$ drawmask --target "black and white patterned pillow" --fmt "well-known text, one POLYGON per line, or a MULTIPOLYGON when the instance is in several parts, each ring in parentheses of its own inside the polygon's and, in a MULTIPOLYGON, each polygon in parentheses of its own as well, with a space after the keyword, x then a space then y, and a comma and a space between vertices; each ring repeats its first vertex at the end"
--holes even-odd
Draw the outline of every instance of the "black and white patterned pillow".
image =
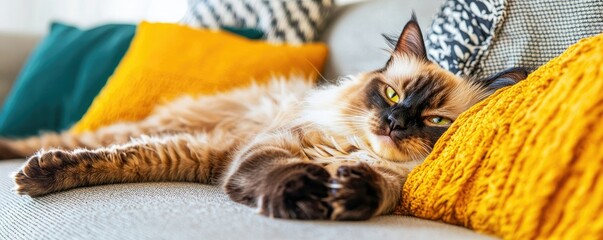
POLYGON ((455 74, 482 77, 490 75, 510 67, 518 67, 537 68, 563 52, 566 48, 581 39, 592 36, 603 32, 603 0, 584 0, 576 1, 556 0, 447 0, 442 7, 434 20, 426 38, 426 42, 428 49, 428 57, 455 74))
POLYGON ((444 68, 458 75, 471 75, 476 66, 488 49, 493 39, 494 32, 502 22, 503 16, 503 0, 453 0, 451 1, 446 1, 436 16, 427 35, 426 42, 426 46, 428 50, 428 57, 439 64, 444 68))
POLYGON ((266 40, 277 43, 282 43, 299 44, 316 40, 325 21, 334 6, 334 0, 189 0, 189 6, 186 14, 181 23, 192 26, 217 29, 224 26, 246 28, 255 28, 264 32, 266 40))

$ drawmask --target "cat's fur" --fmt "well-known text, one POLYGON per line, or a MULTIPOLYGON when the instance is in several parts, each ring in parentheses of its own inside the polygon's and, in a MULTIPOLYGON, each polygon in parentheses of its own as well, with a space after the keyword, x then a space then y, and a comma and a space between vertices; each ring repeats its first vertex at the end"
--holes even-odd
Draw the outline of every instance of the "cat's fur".
POLYGON ((261 214, 278 218, 359 220, 390 212, 400 200, 402 186, 408 173, 427 156, 435 142, 449 125, 435 125, 429 122, 430 117, 440 116, 451 120, 498 88, 526 78, 526 71, 513 69, 482 81, 469 80, 453 75, 427 60, 421 32, 414 18, 405 27, 385 68, 343 79, 338 84, 315 89, 309 81, 298 79, 277 79, 264 86, 256 85, 208 97, 185 97, 158 108, 147 118, 139 122, 122 123, 81 134, 49 134, 21 140, 0 140, 0 158, 22 157, 34 154, 14 176, 17 193, 35 197, 76 187, 116 183, 154 181, 186 181, 221 185, 232 200, 258 208, 261 214), (389 86, 398 93, 400 101, 396 103, 389 99, 385 89, 389 86), (62 149, 42 150, 37 149, 53 147, 62 149))

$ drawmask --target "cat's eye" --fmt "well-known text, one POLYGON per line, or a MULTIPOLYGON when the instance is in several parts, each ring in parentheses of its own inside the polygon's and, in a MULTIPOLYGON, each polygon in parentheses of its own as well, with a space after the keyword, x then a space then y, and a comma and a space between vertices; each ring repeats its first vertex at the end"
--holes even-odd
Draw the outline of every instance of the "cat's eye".
POLYGON ((393 88, 389 87, 387 87, 385 92, 388 99, 395 103, 398 103, 400 99, 399 95, 396 92, 393 88))
POLYGON ((436 116, 431 116, 433 117, 429 117, 426 119, 428 123, 432 124, 430 125, 442 126, 446 126, 451 125, 453 121, 450 119, 444 117, 436 116))

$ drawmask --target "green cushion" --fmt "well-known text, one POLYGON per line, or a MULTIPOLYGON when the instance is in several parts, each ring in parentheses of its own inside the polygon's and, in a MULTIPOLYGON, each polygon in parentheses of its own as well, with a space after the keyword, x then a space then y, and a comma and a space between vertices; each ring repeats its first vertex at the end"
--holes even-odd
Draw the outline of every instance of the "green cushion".
MULTIPOLYGON (((135 25, 119 24, 112 24, 100 26, 87 30, 83 30, 60 23, 53 23, 50 28, 50 33, 36 48, 21 71, 0 113, 0 136, 9 137, 21 137, 38 134, 42 131, 59 131, 67 129, 81 118, 114 70, 127 50, 136 30, 135 25)), ((263 32, 253 29, 228 28, 224 30, 252 39, 259 39, 263 36, 263 32)))
POLYGON ((105 25, 87 30, 83 30, 60 23, 53 23, 50 28, 50 32, 36 48, 21 71, 0 113, 0 135, 14 137, 38 134, 42 130, 48 130, 59 131, 67 128, 80 119, 114 70, 127 50, 137 28, 133 25, 117 24, 105 25))
POLYGON ((265 36, 264 32, 255 28, 241 28, 225 26, 222 26, 221 29, 229 32, 234 33, 252 40, 262 39, 265 36))

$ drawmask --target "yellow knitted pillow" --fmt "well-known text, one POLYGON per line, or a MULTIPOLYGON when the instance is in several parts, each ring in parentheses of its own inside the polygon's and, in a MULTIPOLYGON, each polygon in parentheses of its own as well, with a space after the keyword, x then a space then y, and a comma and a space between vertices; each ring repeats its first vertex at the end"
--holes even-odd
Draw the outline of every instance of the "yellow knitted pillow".
POLYGON ((510 239, 603 239, 603 34, 582 41, 569 48, 565 53, 538 69, 525 80, 514 86, 500 91, 463 114, 437 143, 432 153, 425 162, 411 173, 403 189, 403 201, 397 212, 464 226, 510 239))
POLYGON ((275 45, 259 41, 252 41, 229 33, 195 29, 189 27, 173 24, 147 23, 142 22, 139 26, 129 49, 113 75, 95 99, 85 115, 71 130, 77 132, 88 131, 120 121, 135 121, 146 117, 158 103, 162 103, 182 94, 209 94, 237 87, 244 86, 254 80, 259 83, 264 82, 274 76, 303 76, 314 79, 324 64, 328 48, 323 44, 310 44, 299 46, 275 45))

